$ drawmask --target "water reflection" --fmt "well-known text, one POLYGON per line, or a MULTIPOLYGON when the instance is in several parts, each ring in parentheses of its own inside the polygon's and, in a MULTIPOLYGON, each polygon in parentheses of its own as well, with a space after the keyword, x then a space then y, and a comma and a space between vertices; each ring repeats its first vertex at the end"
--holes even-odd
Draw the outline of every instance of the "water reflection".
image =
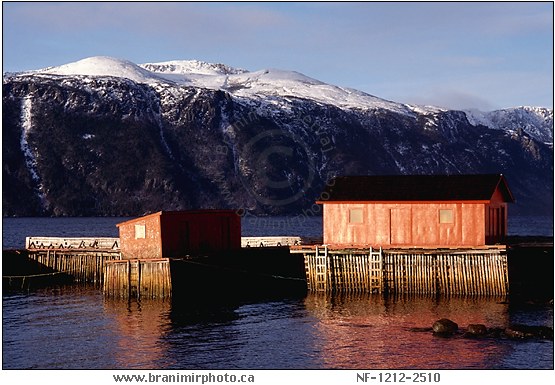
POLYGON ((160 369, 172 363, 167 357, 165 344, 161 342, 163 337, 171 327, 169 316, 171 305, 170 301, 154 300, 146 301, 109 299, 105 299, 103 305, 105 316, 111 320, 116 337, 112 347, 114 351, 114 369, 120 368, 145 369, 160 369))
POLYGON ((314 325, 321 342, 322 356, 325 367, 351 369, 361 368, 374 369, 441 369, 492 368, 492 362, 507 354, 510 346, 506 344, 500 344, 491 339, 473 340, 458 338, 445 339, 433 336, 431 332, 415 332, 413 328, 431 327, 434 321, 440 318, 450 318, 464 328, 470 323, 482 323, 490 327, 505 327, 508 322, 507 305, 492 299, 460 298, 438 299, 422 297, 414 297, 384 298, 380 296, 364 295, 343 295, 309 294, 305 300, 306 309, 320 321, 314 325))
POLYGON ((173 329, 164 339, 168 343, 170 356, 180 356, 179 368, 196 369, 302 369, 312 367, 312 358, 306 354, 311 345, 310 331, 312 326, 306 323, 306 312, 300 299, 264 302, 240 302, 233 304, 216 304, 212 303, 188 305, 181 303, 172 312, 173 329))
POLYGON ((429 332, 416 332, 413 328, 427 328, 438 318, 450 318, 464 328, 473 322, 503 328, 513 323, 553 326, 553 307, 524 306, 510 305, 491 298, 447 298, 407 297, 387 298, 377 295, 341 295, 309 294, 305 297, 270 301, 234 302, 214 302, 203 298, 166 301, 133 301, 106 299, 98 289, 74 287, 3 296, 3 369, 12 369, 320 369, 327 368, 360 369, 553 369, 553 341, 522 341, 488 338, 483 339, 439 338, 429 332))

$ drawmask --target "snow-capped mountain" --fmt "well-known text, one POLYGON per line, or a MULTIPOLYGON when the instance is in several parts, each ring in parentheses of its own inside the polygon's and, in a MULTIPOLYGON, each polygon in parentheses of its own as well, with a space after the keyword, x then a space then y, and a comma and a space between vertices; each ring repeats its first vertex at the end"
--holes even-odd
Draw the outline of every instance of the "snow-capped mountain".
POLYGON ((108 57, 91 57, 75 62, 55 67, 51 67, 36 71, 29 72, 29 74, 40 75, 80 76, 85 77, 105 77, 109 76, 113 77, 124 78, 140 83, 145 83, 150 84, 163 82, 165 80, 129 61, 108 57))
POLYGON ((266 69, 252 72, 242 69, 233 68, 223 64, 213 64, 195 60, 173 61, 137 65, 129 61, 107 57, 93 57, 64 65, 31 72, 35 75, 63 75, 104 77, 109 76, 124 78, 140 83, 156 86, 168 86, 181 85, 225 91, 237 97, 267 99, 273 96, 281 98, 304 98, 344 108, 384 108, 414 115, 413 109, 436 112, 440 108, 411 106, 385 100, 354 89, 345 88, 327 84, 294 71, 287 71, 275 69, 266 69))
POLYGON ((436 107, 408 105, 385 100, 359 91, 325 83, 296 72, 273 69, 251 71, 193 60, 142 64, 106 57, 94 57, 61 66, 17 74, 4 74, 3 85, 3 206, 5 215, 134 215, 154 210, 218 207, 241 208, 252 212, 297 214, 316 211, 313 204, 327 180, 336 175, 369 174, 418 174, 499 172, 505 174, 522 211, 543 210, 553 203, 553 148, 553 114, 552 110, 528 107, 483 113, 444 110, 436 107))
MULTIPOLYGON (((327 84, 294 71, 287 71, 275 69, 268 69, 251 72, 245 69, 235 68, 220 63, 216 64, 195 60, 179 60, 156 63, 135 64, 129 61, 110 57, 98 56, 56 67, 51 67, 41 70, 28 72, 37 75, 53 75, 91 77, 117 77, 155 86, 170 86, 181 85, 225 91, 236 97, 248 99, 257 98, 275 104, 271 97, 284 98, 303 98, 342 108, 361 109, 380 108, 415 116, 419 114, 432 114, 447 110, 432 106, 420 106, 397 103, 382 99, 354 89, 327 84)), ((518 107, 508 109, 486 112, 471 110, 464 111, 470 123, 474 125, 483 125, 492 129, 515 130, 521 129, 533 137, 548 143, 553 143, 553 110, 539 107, 518 107)))
POLYGON ((493 129, 499 129, 511 131, 521 130, 527 133, 534 138, 549 144, 553 144, 553 110, 542 107, 529 107, 525 106, 487 112, 473 111, 465 111, 470 123, 475 125, 480 124, 493 129))

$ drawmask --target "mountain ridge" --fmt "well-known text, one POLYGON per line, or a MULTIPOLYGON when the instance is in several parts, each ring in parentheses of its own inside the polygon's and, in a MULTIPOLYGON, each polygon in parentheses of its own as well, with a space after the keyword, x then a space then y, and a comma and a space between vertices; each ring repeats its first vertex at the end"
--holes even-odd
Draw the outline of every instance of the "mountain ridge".
MULTIPOLYGON (((233 67, 220 63, 212 63, 196 60, 175 60, 156 63, 135 64, 127 60, 103 56, 97 56, 83 59, 73 63, 32 71, 9 74, 12 76, 39 75, 80 76, 105 76, 126 78, 136 82, 154 85, 162 84, 192 86, 226 91, 238 97, 251 98, 261 94, 265 96, 272 95, 283 97, 303 97, 344 108, 385 108, 408 114, 430 114, 449 110, 442 107, 414 105, 395 102, 380 98, 355 89, 336 86, 322 82, 295 71, 272 69, 265 69, 254 71, 233 67), (247 91, 256 83, 258 87, 252 92, 247 91)), ((480 124, 493 129, 517 130, 520 123, 525 131, 534 137, 547 143, 553 143, 553 110, 545 107, 519 106, 492 111, 462 110, 473 125, 480 124), (532 124, 527 122, 523 115, 536 121, 532 124), (514 116, 520 116, 520 121, 514 116)))
MULTIPOLYGON (((223 65, 189 61, 159 62, 166 72, 154 72, 133 63, 110 58, 93 58, 75 65, 16 74, 5 74, 3 81, 3 201, 4 215, 135 215, 162 209, 233 208, 260 214, 281 214, 318 213, 314 202, 330 178, 339 175, 477 173, 504 173, 517 199, 517 210, 523 212, 543 212, 553 206, 553 183, 552 110, 526 107, 497 114, 481 114, 396 103, 363 93, 327 84, 291 71, 265 70, 251 72, 223 65), (172 72, 185 72, 184 77, 176 78, 172 72), (121 65, 118 70, 111 70, 109 64, 121 65)), ((155 62, 143 65, 154 69, 155 62)))

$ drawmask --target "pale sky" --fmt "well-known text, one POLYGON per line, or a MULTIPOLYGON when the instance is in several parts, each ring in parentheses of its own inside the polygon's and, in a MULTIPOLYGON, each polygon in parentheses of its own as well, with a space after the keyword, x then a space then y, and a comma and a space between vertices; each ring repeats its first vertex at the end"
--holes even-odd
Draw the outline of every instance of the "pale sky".
POLYGON ((484 111, 526 105, 553 108, 553 2, 364 2, 360 3, 298 2, 221 2, 217 3, 157 2, 2 2, 3 72, 13 72, 61 65, 92 56, 110 56, 138 63, 193 59, 221 63, 254 71, 269 68, 297 71, 327 83, 353 88, 396 102, 433 105, 457 109, 477 108, 484 111))

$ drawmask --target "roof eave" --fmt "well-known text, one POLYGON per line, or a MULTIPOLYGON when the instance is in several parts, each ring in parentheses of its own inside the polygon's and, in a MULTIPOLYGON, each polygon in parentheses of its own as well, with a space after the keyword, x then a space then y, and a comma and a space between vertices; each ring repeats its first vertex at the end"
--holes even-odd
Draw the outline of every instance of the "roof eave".
POLYGON ((491 203, 491 200, 421 200, 417 201, 413 200, 400 200, 396 201, 374 200, 330 200, 322 201, 320 200, 315 202, 317 204, 352 204, 356 203, 361 204, 443 204, 466 203, 483 204, 487 204, 491 203))
POLYGON ((508 184, 503 174, 500 174, 500 177, 498 182, 496 186, 496 190, 499 189, 503 195, 507 194, 508 199, 506 199, 506 202, 510 203, 514 203, 517 201, 516 200, 513 195, 508 186, 508 184), (499 188, 501 183, 503 183, 503 189, 499 188))

